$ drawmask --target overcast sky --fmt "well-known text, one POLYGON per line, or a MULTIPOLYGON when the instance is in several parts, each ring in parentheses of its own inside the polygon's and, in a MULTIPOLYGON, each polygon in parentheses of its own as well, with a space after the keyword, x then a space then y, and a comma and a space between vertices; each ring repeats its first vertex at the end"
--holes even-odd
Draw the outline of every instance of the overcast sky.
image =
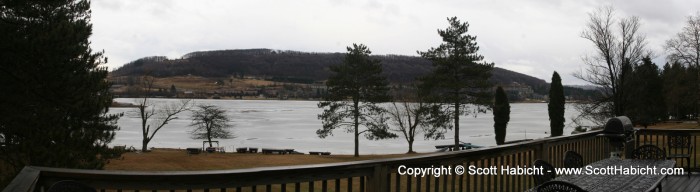
POLYGON ((190 0, 158 0, 138 1, 92 0, 93 35, 91 39, 93 50, 104 50, 109 60, 108 67, 113 69, 133 60, 147 56, 166 56, 175 60, 188 52, 210 50, 264 48, 313 52, 345 52, 345 47, 354 43, 364 43, 376 54, 396 54, 417 56, 416 50, 424 51, 441 43, 436 30, 448 27, 446 17, 457 16, 460 20, 470 22, 469 34, 476 35, 481 54, 489 61, 495 62, 495 66, 531 75, 549 82, 553 71, 561 73, 564 84, 586 84, 570 75, 582 68, 581 56, 594 53, 592 44, 581 38, 580 34, 588 18, 587 14, 604 5, 613 5, 618 16, 638 16, 642 22, 641 32, 647 35, 648 47, 655 52, 654 61, 661 66, 666 62, 662 44, 682 29, 687 16, 700 11, 700 0, 673 1, 639 0, 620 1, 598 0, 518 0, 508 1, 486 0, 352 0, 190 0))

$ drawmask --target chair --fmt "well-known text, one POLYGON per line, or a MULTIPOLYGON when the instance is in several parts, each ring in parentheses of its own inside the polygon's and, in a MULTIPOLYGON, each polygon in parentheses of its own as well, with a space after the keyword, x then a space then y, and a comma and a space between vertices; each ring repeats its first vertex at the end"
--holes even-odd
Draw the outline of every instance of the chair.
POLYGON ((567 168, 580 168, 584 166, 583 159, 583 157, 579 154, 574 151, 567 151, 566 153, 565 151, 564 162, 564 167, 567 168))
POLYGON ((638 147, 633 151, 632 158, 635 159, 641 159, 658 160, 662 160, 666 159, 666 156, 665 151, 658 147, 654 145, 650 145, 646 144, 648 145, 643 145, 638 147))
POLYGON ((541 174, 543 175, 533 174, 535 185, 540 185, 548 181, 550 181, 556 177, 556 173, 553 166, 544 160, 539 159, 534 161, 533 166, 538 168, 541 167, 543 168, 543 173, 541 174))
POLYGON ((536 191, 539 192, 586 192, 586 190, 584 190, 578 186, 564 181, 549 181, 539 186, 538 186, 536 191))
POLYGON ((669 149, 667 159, 686 159, 687 166, 686 171, 688 172, 688 176, 690 176, 690 160, 693 148, 691 144, 691 135, 685 132, 672 132, 667 135, 667 145, 669 149), (687 153, 683 153, 684 149, 687 153))
POLYGON ((65 180, 54 183, 47 191, 48 192, 97 192, 97 190, 84 184, 74 181, 68 180, 65 180))

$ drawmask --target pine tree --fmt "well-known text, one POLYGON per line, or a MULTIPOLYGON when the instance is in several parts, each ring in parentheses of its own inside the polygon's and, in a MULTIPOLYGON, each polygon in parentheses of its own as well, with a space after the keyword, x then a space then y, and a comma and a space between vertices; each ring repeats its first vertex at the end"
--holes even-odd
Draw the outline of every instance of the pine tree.
POLYGON ((170 88, 170 93, 171 97, 177 97, 177 90, 174 84, 172 84, 170 88))
POLYGON ((501 86, 498 86, 496 92, 495 96, 495 100, 493 109, 494 121, 494 127, 496 143, 499 145, 503 144, 505 142, 506 132, 507 125, 510 119, 510 107, 507 95, 501 86))
POLYGON ((550 122, 550 133, 552 137, 557 136, 563 135, 563 131, 565 119, 565 97, 563 92, 563 88, 559 74, 555 71, 553 74, 550 88, 549 95, 548 111, 550 122))
POLYGON ((378 102, 384 102, 389 101, 388 89, 388 82, 382 74, 382 67, 379 60, 370 58, 371 51, 363 44, 353 44, 353 47, 347 47, 348 52, 345 57, 343 64, 330 66, 330 69, 333 73, 326 83, 329 91, 323 101, 319 102, 318 107, 325 110, 317 117, 323 121, 323 128, 316 131, 317 135, 322 138, 332 135, 332 131, 337 128, 345 128, 347 132, 354 132, 354 156, 359 158, 359 135, 364 134, 367 139, 376 139, 395 138, 397 135, 389 131, 386 122, 387 118, 383 116, 384 109, 377 105, 378 102), (361 131, 360 126, 367 128, 361 131))
POLYGON ((112 96, 108 90, 110 85, 105 79, 108 73, 107 68, 100 65, 108 62, 101 52, 94 52, 91 48, 89 38, 92 33, 90 2, 86 0, 24 1, 8 0, 0 2, 0 51, 0 95, 0 165, 10 165, 8 169, 3 168, 0 172, 0 186, 26 165, 54 167, 95 169, 102 168, 105 162, 107 144, 111 142, 117 129, 116 121, 120 116, 106 114, 112 102, 112 96))
POLYGON ((696 75, 698 70, 693 66, 685 66, 677 61, 672 63, 667 63, 664 67, 662 75, 663 83, 664 102, 671 118, 678 120, 686 120, 691 119, 696 111, 696 107, 695 103, 697 96, 694 91, 697 80, 696 75))
POLYGON ((455 148, 457 149, 460 143, 459 134, 459 116, 464 115, 481 113, 485 113, 492 102, 491 90, 491 85, 489 81, 494 64, 483 62, 483 56, 477 53, 479 48, 476 42, 476 37, 467 34, 469 25, 467 22, 462 23, 456 17, 448 18, 450 26, 443 30, 438 30, 438 34, 443 38, 443 43, 436 48, 432 48, 425 52, 418 52, 422 57, 431 61, 434 67, 431 73, 421 78, 421 92, 433 102, 443 107, 442 111, 431 114, 434 116, 448 116, 438 118, 450 118, 454 121, 453 125, 454 129, 455 148), (468 109, 473 106, 475 109, 468 109))
POLYGON ((640 65, 635 66, 634 69, 628 77, 629 84, 626 87, 626 92, 630 93, 627 98, 627 99, 630 104, 626 106, 626 113, 634 123, 639 124, 645 127, 651 124, 666 119, 666 107, 664 102, 663 92, 662 92, 664 85, 658 67, 653 63, 649 57, 644 57, 640 65))

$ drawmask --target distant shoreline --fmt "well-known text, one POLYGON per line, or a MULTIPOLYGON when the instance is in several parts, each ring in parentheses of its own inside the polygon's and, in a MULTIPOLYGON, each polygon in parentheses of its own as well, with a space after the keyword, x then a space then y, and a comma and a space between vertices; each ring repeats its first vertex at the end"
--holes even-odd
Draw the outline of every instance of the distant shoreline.
MULTIPOLYGON (((258 101, 268 100, 273 101, 322 101, 315 99, 302 99, 296 98, 288 99, 270 98, 248 97, 244 97, 243 99, 230 97, 212 98, 182 98, 162 97, 155 97, 151 99, 192 99, 215 100, 239 100, 243 101, 247 100, 258 101)), ((114 101, 111 107, 123 107, 132 108, 138 106, 128 103, 122 103, 114 101)), ((513 103, 547 103, 547 100, 527 100, 523 101, 510 102, 513 103)), ((115 99, 135 99, 139 97, 120 97, 115 99)), ((583 101, 566 101, 566 103, 579 103, 583 101)))
POLYGON ((113 101, 110 107, 119 108, 135 108, 139 106, 129 103, 123 103, 115 101, 113 101))

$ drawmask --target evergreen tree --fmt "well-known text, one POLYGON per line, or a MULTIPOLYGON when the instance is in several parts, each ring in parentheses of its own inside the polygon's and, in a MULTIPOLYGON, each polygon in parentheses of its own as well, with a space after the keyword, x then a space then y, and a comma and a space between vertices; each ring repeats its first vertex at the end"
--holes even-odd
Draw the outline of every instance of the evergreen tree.
POLYGON ((565 98, 563 88, 559 74, 555 71, 553 74, 550 88, 549 95, 548 111, 550 122, 550 133, 552 137, 557 136, 563 135, 563 131, 565 119, 565 98))
POLYGON ((170 91, 171 97, 177 97, 177 90, 174 84, 172 84, 170 88, 170 91))
POLYGON ((418 52, 422 57, 431 61, 434 67, 431 73, 421 78, 422 83, 421 88, 421 92, 433 102, 443 107, 441 112, 430 114, 434 116, 448 116, 443 118, 450 118, 453 120, 455 147, 457 149, 460 143, 459 134, 459 116, 464 115, 481 113, 485 113, 492 101, 491 90, 491 85, 489 81, 494 63, 483 63, 483 56, 477 53, 479 49, 476 41, 476 37, 467 34, 469 25, 467 22, 462 23, 456 17, 448 18, 450 26, 443 30, 438 30, 438 34, 442 37, 443 43, 436 48, 432 48, 425 52, 418 52))
POLYGON ((385 110, 376 104, 379 102, 385 102, 389 100, 388 89, 388 82, 382 74, 382 67, 380 61, 375 59, 370 58, 371 51, 363 44, 353 44, 353 47, 347 47, 348 52, 345 57, 343 64, 337 65, 333 65, 330 69, 333 73, 326 82, 328 88, 328 92, 323 101, 319 102, 318 107, 325 110, 317 117, 323 121, 323 128, 316 131, 317 135, 322 138, 332 135, 332 131, 337 128, 345 128, 347 132, 354 132, 354 156, 359 158, 359 135, 364 134, 367 139, 376 139, 395 138, 397 135, 389 131, 386 122, 387 118, 383 116, 385 110), (360 126, 367 128, 361 131, 360 126))
MULTIPOLYGON (((671 61, 680 63, 684 65, 691 66, 694 68, 700 68, 700 11, 695 14, 687 17, 686 24, 681 31, 674 37, 666 41, 664 47, 669 54, 667 59, 671 61)), ((693 113, 700 113, 700 102, 696 99, 700 97, 700 84, 695 83, 692 89, 695 93, 695 107, 696 111, 693 113)), ((694 81, 700 81, 700 73, 694 73, 695 77, 694 81)), ((700 123, 700 116, 696 116, 696 120, 700 123)))
POLYGON ((54 167, 97 169, 102 168, 106 161, 107 144, 111 142, 117 129, 116 121, 120 116, 106 114, 112 102, 112 96, 108 90, 110 85, 105 79, 108 73, 107 68, 100 65, 108 62, 101 52, 95 52, 91 49, 89 38, 92 33, 90 2, 85 0, 26 1, 9 0, 0 2, 0 68, 0 166, 9 166, 0 168, 0 186, 4 185, 23 167, 28 165, 54 167))
POLYGON ((501 86, 498 86, 495 95, 495 100, 493 109, 494 121, 494 127, 496 143, 499 145, 503 144, 505 141, 506 131, 507 125, 510 119, 510 107, 507 95, 501 86))
POLYGON ((630 93, 627 99, 630 104, 626 106, 626 114, 631 118, 632 122, 639 124, 645 127, 651 124, 665 119, 666 113, 666 108, 664 102, 663 94, 663 79, 661 78, 659 70, 656 64, 652 63, 650 57, 644 57, 640 65, 635 66, 628 78, 629 83, 626 87, 626 92, 630 93))
POLYGON ((678 120, 686 120, 691 119, 697 110, 695 103, 697 96, 694 91, 697 80, 696 75, 698 70, 693 66, 685 66, 677 62, 673 62, 672 64, 666 64, 662 73, 664 100, 667 107, 667 110, 672 118, 678 120))

